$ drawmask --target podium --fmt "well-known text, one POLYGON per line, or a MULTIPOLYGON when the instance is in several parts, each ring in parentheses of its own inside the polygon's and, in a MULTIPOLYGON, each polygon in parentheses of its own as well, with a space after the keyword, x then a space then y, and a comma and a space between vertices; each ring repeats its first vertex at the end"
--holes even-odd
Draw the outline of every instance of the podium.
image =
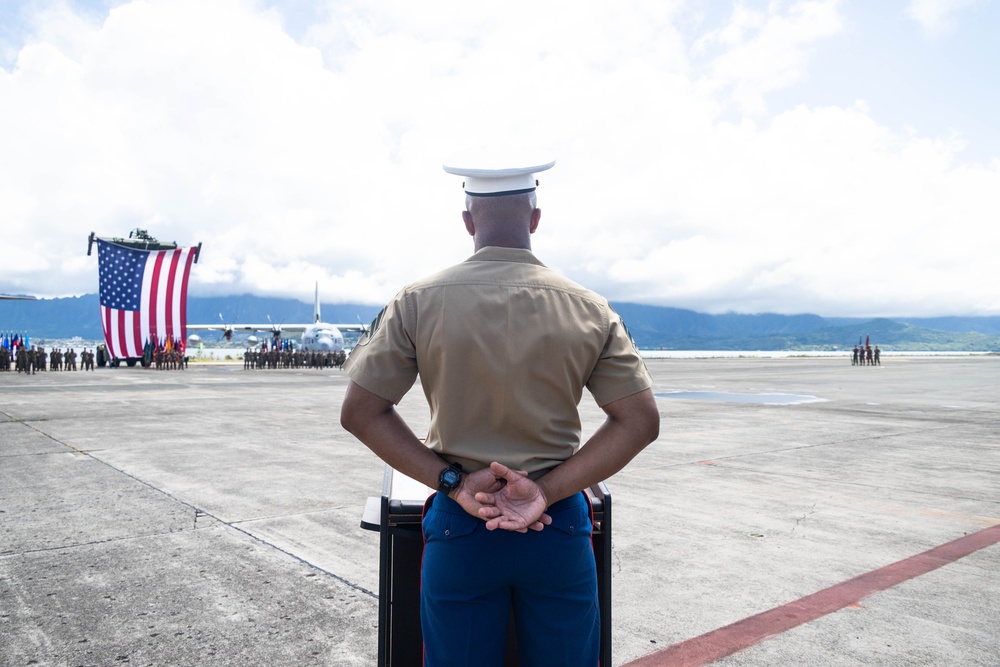
MULTIPOLYGON (((361 523, 361 528, 378 532, 380 541, 379 576, 378 667, 400 667, 422 664, 422 637, 420 625, 420 572, 423 543, 421 524, 424 502, 435 491, 387 466, 384 473, 381 496, 367 499, 361 523)), ((611 494, 603 482, 585 490, 593 508, 593 542, 596 564, 601 623, 600 666, 611 667, 611 494)), ((505 666, 516 667, 519 663, 516 651, 516 636, 513 623, 509 623, 505 666)))

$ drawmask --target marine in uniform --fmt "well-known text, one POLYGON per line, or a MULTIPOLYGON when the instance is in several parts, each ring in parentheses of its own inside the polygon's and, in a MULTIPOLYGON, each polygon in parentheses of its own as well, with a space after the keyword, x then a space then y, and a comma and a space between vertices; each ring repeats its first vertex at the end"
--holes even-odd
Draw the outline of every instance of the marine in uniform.
POLYGON ((591 542, 592 525, 584 489, 613 475, 659 435, 659 416, 648 372, 621 319, 604 298, 547 268, 531 251, 531 237, 541 221, 535 198, 536 174, 555 163, 535 160, 519 165, 461 162, 445 164, 445 171, 465 177, 466 209, 462 216, 476 253, 464 262, 404 288, 375 319, 344 365, 351 378, 341 411, 341 423, 393 468, 439 491, 429 501, 422 526, 425 540, 421 578, 421 617, 425 665, 503 665, 508 617, 513 612, 521 665, 597 665, 600 639, 596 571, 591 542), (418 374, 431 412, 424 445, 393 408, 411 388, 418 374), (603 424, 583 445, 578 404, 586 387, 608 416, 603 424))

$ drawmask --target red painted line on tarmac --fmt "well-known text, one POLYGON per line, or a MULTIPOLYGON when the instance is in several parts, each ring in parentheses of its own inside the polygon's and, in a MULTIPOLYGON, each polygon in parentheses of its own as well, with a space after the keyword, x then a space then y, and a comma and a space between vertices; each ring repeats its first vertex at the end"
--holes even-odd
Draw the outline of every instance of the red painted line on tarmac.
POLYGON ((679 643, 629 663, 622 667, 700 667, 760 643, 764 640, 848 606, 854 605, 867 596, 882 591, 956 561, 976 551, 1000 543, 1000 524, 938 546, 930 550, 848 580, 790 603, 744 619, 694 638, 679 643))

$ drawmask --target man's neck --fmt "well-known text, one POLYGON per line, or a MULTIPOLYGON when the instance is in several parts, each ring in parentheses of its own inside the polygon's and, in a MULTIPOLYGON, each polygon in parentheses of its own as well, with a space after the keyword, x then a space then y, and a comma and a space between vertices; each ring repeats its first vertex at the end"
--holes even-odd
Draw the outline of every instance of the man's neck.
POLYGON ((474 244, 474 248, 476 252, 486 247, 496 247, 522 249, 530 251, 531 247, 530 240, 526 243, 522 242, 492 240, 488 241, 476 239, 474 244))

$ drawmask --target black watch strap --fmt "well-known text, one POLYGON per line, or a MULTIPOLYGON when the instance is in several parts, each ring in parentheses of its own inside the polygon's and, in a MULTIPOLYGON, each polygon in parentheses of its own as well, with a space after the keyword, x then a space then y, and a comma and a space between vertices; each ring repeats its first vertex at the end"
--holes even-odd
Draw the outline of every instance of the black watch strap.
POLYGON ((456 463, 451 463, 448 467, 442 470, 439 475, 438 484, 438 491, 447 495, 461 484, 463 473, 461 464, 456 463))

